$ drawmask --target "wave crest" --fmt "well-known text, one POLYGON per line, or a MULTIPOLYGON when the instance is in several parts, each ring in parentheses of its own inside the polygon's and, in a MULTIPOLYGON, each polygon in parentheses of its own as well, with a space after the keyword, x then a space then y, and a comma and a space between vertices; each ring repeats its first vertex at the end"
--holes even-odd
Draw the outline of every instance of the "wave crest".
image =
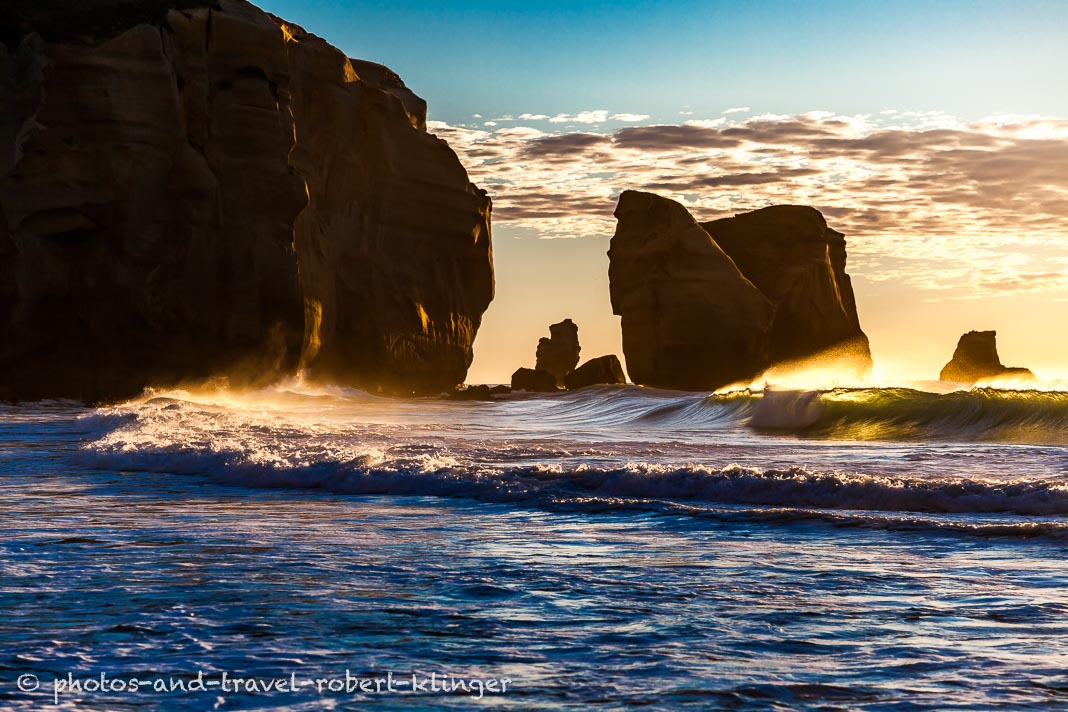
POLYGON ((1068 443, 1068 393, 1051 391, 1012 391, 984 388, 938 394, 906 388, 874 388, 870 389, 839 389, 816 394, 815 399, 812 392, 771 392, 763 396, 764 405, 750 423, 757 428, 791 430, 805 435, 868 440, 885 439, 963 440, 1059 444, 1068 443))

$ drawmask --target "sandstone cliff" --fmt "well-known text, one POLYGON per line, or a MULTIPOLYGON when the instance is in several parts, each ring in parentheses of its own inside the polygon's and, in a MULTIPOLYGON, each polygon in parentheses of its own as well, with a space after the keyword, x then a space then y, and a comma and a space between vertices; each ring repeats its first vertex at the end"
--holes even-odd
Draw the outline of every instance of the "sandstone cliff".
POLYGON ((488 196, 471 183, 447 144, 425 132, 425 104, 386 67, 350 59, 324 41, 243 1, 90 0, 79 4, 17 1, 0 12, 0 270, 0 398, 74 397, 89 400, 122 398, 149 386, 221 374, 258 381, 304 368, 315 377, 392 393, 448 389, 464 380, 477 327, 493 293, 488 196))
POLYGON ((817 210, 800 206, 776 206, 699 225, 680 204, 653 194, 625 191, 616 207, 617 229, 610 248, 610 285, 614 312, 622 317, 623 341, 628 373, 636 383, 682 389, 712 389, 754 378, 773 365, 819 357, 836 360, 857 376, 871 370, 868 340, 861 330, 851 283, 845 271, 845 236, 829 228, 817 210))
POLYGON ((997 351, 995 331, 970 331, 960 337, 952 358, 943 368, 940 373, 940 380, 972 384, 980 380, 996 378, 1007 378, 1017 380, 1032 380, 1036 377, 1029 369, 1017 367, 1007 367, 1002 364, 997 351))

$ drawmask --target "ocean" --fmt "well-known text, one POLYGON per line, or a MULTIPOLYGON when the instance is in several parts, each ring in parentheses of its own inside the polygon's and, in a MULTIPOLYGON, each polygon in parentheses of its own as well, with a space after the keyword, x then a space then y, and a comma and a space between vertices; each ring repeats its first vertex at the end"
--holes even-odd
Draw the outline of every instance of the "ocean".
POLYGON ((0 706, 11 710, 396 709, 580 709, 909 710, 1068 709, 1068 392, 982 389, 950 392, 936 383, 883 388, 693 394, 618 385, 550 395, 512 394, 491 402, 384 398, 352 390, 290 384, 246 394, 219 389, 153 392, 128 403, 98 409, 56 402, 0 407, 0 706))

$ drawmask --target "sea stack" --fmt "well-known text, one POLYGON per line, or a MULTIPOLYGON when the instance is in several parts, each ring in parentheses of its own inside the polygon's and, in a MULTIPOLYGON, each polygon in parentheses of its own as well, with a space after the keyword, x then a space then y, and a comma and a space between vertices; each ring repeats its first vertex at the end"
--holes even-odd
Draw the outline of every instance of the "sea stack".
POLYGON ((946 381, 973 384, 984 379, 1001 378, 1024 380, 1034 380, 1035 376, 1029 369, 1018 367, 1006 367, 1001 363, 996 344, 996 331, 970 331, 960 337, 952 358, 943 368, 940 373, 940 381, 946 381))
POLYGON ((845 236, 829 228, 818 210, 801 206, 775 206, 699 225, 681 204, 651 193, 624 191, 616 207, 617 228, 610 247, 610 288, 614 313, 622 317, 623 343, 628 373, 636 384, 687 390, 707 390, 753 379, 771 366, 814 358, 831 359, 861 376, 871 370, 871 359, 867 338, 860 326, 853 291, 846 269, 845 236))
POLYGON ((581 349, 578 338, 578 327, 570 318, 563 321, 550 325, 550 338, 542 337, 539 341, 536 352, 536 364, 535 369, 547 372, 554 376, 558 385, 562 386, 567 375, 573 371, 579 362, 581 349))
POLYGON ((313 377, 389 393, 440 392, 463 382, 472 357, 472 342, 493 294, 489 197, 472 183, 449 145, 426 132, 425 103, 386 67, 349 58, 328 43, 241 0, 97 0, 85 4, 15 1, 0 13, 0 399, 64 397, 93 401, 131 397, 146 387, 221 375, 249 383, 304 370, 313 377))

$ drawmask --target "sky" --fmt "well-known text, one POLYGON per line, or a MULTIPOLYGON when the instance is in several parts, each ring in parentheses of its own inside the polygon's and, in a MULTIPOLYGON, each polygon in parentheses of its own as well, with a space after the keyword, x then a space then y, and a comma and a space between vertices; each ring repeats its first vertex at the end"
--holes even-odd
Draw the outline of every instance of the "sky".
POLYGON ((571 316, 579 325, 584 358, 621 352, 618 318, 610 313, 606 258, 615 199, 624 188, 650 190, 683 202, 700 221, 779 203, 809 204, 823 211, 830 225, 846 234, 862 325, 871 339, 877 377, 889 380, 936 378, 963 331, 996 328, 1003 363, 1030 367, 1043 377, 1068 377, 1068 68, 1068 2, 955 2, 742 2, 414 2, 366 3, 337 0, 262 0, 260 6, 325 38, 350 55, 387 64, 429 103, 429 130, 451 143, 475 181, 492 194, 497 297, 485 316, 468 382, 505 382, 517 366, 533 366, 535 346, 550 323, 571 316))

